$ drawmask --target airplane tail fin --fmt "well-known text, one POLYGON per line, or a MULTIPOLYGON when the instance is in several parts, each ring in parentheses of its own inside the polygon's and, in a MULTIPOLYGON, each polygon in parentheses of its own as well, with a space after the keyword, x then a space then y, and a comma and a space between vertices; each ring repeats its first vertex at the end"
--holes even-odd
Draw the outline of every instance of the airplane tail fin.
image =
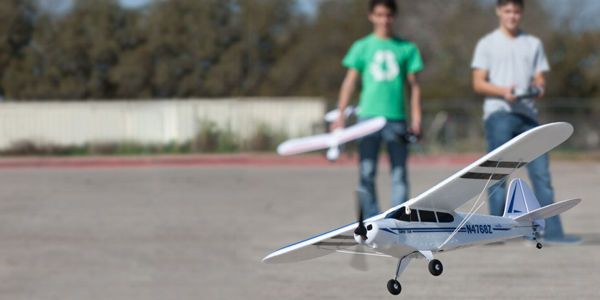
MULTIPOLYGON (((509 185, 503 216, 516 219, 533 211, 540 208, 540 205, 535 195, 526 183, 519 178, 514 178, 509 185)), ((545 225, 543 218, 532 221, 535 224, 543 228, 545 225)))
POLYGON ((572 199, 554 203, 543 207, 541 207, 536 197, 529 187, 523 180, 517 178, 512 180, 509 186, 509 192, 507 196, 505 208, 503 216, 513 218, 515 221, 532 223, 544 229, 545 223, 544 219, 557 215, 573 207, 582 201, 579 199, 572 199))

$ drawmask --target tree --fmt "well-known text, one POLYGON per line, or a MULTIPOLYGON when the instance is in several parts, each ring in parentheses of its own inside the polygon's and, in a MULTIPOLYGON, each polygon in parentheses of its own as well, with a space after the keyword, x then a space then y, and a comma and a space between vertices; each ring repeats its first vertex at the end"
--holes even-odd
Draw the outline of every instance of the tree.
MULTIPOLYGON (((373 30, 367 19, 367 2, 363 0, 321 0, 315 16, 304 16, 295 11, 294 1, 284 0, 174 0, 156 1, 142 9, 132 10, 122 8, 117 0, 79 0, 69 11, 59 15, 44 13, 36 6, 36 0, 0 0, 0 95, 18 100, 71 99, 177 98, 200 97, 317 95, 335 100, 346 70, 340 63, 352 43, 373 30)), ((451 1, 441 0, 398 0, 399 10, 396 26, 400 36, 419 45, 425 64, 420 77, 424 99, 472 98, 470 60, 478 39, 498 26, 493 7, 478 0, 451 1)), ((599 28, 572 25, 581 17, 575 13, 558 18, 548 9, 545 1, 527 1, 524 28, 542 39, 551 64, 548 89, 549 96, 591 97, 599 95, 599 28)), ((573 13, 583 10, 572 6, 573 13)))
MULTIPOLYGON (((0 72, 1 76, 0 78, 2 83, 6 80, 10 80, 12 74, 8 72, 9 65, 13 59, 22 57, 24 49, 30 41, 33 30, 33 21, 35 13, 35 7, 33 1, 27 0, 22 1, 16 0, 2 0, 0 3, 0 72)), ((0 84, 0 96, 5 95, 6 91, 3 84, 0 84)))
POLYGON ((119 55, 128 41, 124 40, 122 28, 130 24, 131 15, 128 11, 122 10, 115 0, 83 0, 77 2, 70 12, 64 16, 57 17, 46 14, 38 16, 35 21, 33 38, 23 53, 23 57, 14 60, 9 69, 11 76, 4 83, 9 97, 32 99, 70 99, 111 98, 113 94, 112 84, 109 79, 109 70, 117 64, 119 55))

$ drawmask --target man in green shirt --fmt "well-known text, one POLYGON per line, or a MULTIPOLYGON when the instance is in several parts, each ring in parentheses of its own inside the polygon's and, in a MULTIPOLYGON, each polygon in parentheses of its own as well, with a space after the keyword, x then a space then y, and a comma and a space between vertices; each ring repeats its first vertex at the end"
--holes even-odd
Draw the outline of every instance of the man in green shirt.
POLYGON ((420 134, 421 115, 420 90, 415 74, 422 69, 423 65, 418 48, 412 43, 395 36, 392 29, 397 9, 395 0, 369 0, 369 17, 374 29, 373 33, 355 42, 343 60, 343 64, 348 70, 340 90, 338 105, 341 117, 331 125, 331 129, 345 127, 343 111, 347 106, 359 77, 362 81, 358 113, 359 121, 370 118, 382 116, 388 119, 385 127, 379 132, 369 135, 359 140, 361 206, 366 217, 379 213, 375 187, 375 182, 380 144, 385 141, 390 160, 392 185, 391 205, 396 206, 406 201, 408 197, 406 162, 408 151, 406 142, 403 138, 409 131, 416 135, 420 134), (410 86, 410 128, 406 124, 405 97, 405 85, 410 86))

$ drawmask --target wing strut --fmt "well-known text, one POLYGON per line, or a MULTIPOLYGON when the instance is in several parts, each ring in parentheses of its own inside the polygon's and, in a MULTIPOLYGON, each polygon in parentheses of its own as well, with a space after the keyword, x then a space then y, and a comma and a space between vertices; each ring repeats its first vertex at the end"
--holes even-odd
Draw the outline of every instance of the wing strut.
MULTIPOLYGON (((480 208, 484 203, 481 199, 482 196, 486 190, 500 164, 501 164, 502 160, 498 160, 496 165, 490 175, 484 187, 480 193, 477 199, 474 203, 472 207, 466 216, 452 233, 438 248, 438 250, 447 244, 456 234, 470 219, 480 208)), ((499 181, 497 187, 491 192, 492 196, 496 192, 500 184, 503 184, 503 180, 504 182, 508 176, 506 176, 499 181)), ((517 165, 518 166, 523 162, 521 159, 517 165)), ((513 172, 516 168, 515 166, 509 174, 513 172)))

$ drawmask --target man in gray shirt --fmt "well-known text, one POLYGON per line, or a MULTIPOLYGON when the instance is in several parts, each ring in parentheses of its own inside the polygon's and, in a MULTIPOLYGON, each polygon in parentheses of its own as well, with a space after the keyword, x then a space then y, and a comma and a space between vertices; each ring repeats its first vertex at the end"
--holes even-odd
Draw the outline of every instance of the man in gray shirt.
MULTIPOLYGON (((514 137, 538 125, 535 102, 543 97, 545 89, 545 80, 544 73, 550 70, 540 39, 520 31, 519 24, 524 5, 524 0, 497 0, 496 11, 500 24, 499 28, 483 37, 477 44, 471 66, 473 70, 473 87, 476 92, 486 96, 483 107, 488 151, 492 151, 514 137), (538 96, 522 98, 514 95, 525 94, 533 88, 537 88, 538 96)), ((548 168, 548 156, 544 155, 526 165, 537 198, 543 207, 554 202, 554 194, 548 168)), ((559 215, 546 220, 543 239, 549 242, 568 243, 579 242, 578 237, 564 235, 559 215)), ((499 182, 488 190, 490 213, 494 215, 502 215, 504 210, 506 187, 504 182, 499 182)))

